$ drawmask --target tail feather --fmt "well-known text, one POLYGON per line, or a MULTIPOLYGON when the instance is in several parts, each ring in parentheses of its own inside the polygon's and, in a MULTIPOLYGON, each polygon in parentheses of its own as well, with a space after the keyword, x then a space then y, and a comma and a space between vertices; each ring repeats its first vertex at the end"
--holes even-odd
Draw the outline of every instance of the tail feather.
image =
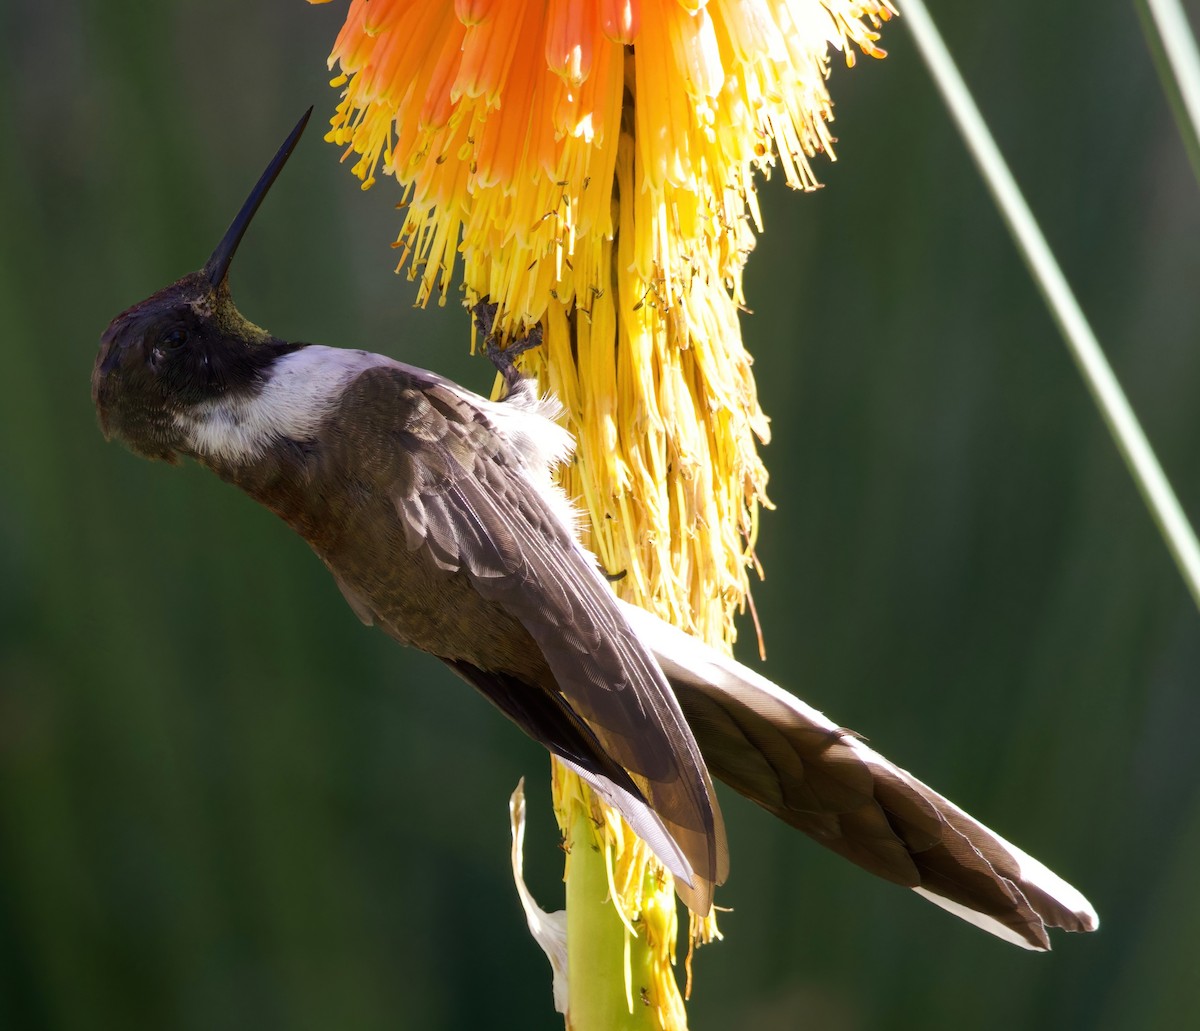
POLYGON ((678 699, 712 774, 767 810, 868 871, 913 890, 952 913, 1016 945, 1035 950, 1049 949, 1048 926, 1086 932, 1099 926, 1095 910, 1079 892, 1038 862, 814 709, 756 673, 637 607, 622 605, 626 617, 659 662, 678 699))

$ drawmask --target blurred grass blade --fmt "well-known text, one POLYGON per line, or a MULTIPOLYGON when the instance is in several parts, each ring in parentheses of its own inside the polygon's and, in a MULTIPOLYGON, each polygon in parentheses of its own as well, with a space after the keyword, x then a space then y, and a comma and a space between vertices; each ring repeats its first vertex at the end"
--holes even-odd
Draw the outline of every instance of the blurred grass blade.
POLYGON ((922 0, 908 0, 901 10, 923 58, 1062 333, 1070 351, 1196 603, 1200 607, 1200 551, 1196 537, 1097 340, 941 38, 922 0))
POLYGON ((1136 5, 1150 51, 1164 90, 1168 98, 1195 175, 1200 181, 1200 53, 1185 14, 1178 0, 1137 0, 1136 5))

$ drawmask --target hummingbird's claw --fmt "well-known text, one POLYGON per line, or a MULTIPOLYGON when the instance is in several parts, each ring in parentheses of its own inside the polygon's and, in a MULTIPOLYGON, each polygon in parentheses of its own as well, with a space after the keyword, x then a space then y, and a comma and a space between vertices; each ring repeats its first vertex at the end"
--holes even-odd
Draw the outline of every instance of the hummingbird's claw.
POLYGON ((483 339, 482 351, 504 379, 510 392, 522 378, 514 362, 518 356, 542 343, 542 327, 539 323, 528 329, 524 336, 509 341, 506 347, 501 348, 493 332, 498 305, 494 302, 480 301, 471 308, 480 335, 483 339))

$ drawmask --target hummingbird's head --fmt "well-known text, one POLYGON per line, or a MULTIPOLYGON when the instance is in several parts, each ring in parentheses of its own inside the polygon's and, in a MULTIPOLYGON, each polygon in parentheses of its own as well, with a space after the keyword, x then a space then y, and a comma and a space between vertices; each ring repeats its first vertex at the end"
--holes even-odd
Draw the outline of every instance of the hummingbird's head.
POLYGON ((109 438, 116 437, 141 456, 175 462, 180 452, 188 453, 186 425, 200 407, 259 389, 263 375, 279 356, 298 347, 278 340, 240 315, 229 294, 228 272, 234 253, 257 209, 297 143, 311 113, 311 108, 288 135, 205 266, 116 316, 102 336, 92 376, 92 393, 103 432, 109 438))

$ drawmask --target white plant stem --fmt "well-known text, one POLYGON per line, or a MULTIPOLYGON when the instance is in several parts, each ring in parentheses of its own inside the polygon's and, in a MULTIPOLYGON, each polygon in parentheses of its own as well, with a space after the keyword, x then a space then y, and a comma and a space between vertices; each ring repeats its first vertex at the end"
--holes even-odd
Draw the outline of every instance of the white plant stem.
POLYGON ((1200 140, 1200 53, 1185 14, 1177 0, 1143 0, 1154 22, 1163 50, 1171 69, 1183 106, 1191 125, 1194 138, 1200 140))
POLYGON ((1068 347, 1154 519, 1196 604, 1200 607, 1200 548, 1193 530, 1091 328, 1020 191, 922 0, 910 0, 902 5, 903 22, 907 22, 923 58, 1062 333, 1068 347))

